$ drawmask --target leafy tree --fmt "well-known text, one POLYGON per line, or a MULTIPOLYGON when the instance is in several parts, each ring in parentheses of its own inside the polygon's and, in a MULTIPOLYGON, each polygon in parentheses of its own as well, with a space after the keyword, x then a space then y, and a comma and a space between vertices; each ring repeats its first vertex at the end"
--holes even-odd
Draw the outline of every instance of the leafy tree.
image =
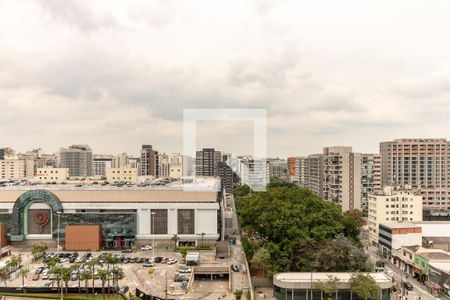
POLYGON ((354 209, 344 212, 344 215, 352 219, 357 223, 358 227, 358 228, 362 228, 366 223, 366 220, 364 219, 363 212, 357 209, 354 209))
POLYGON ((268 264, 269 264, 270 260, 270 254, 268 250, 266 248, 262 247, 260 248, 259 248, 253 256, 251 262, 255 267, 260 268, 263 270, 263 276, 265 276, 265 269, 268 264))
POLYGON ((26 268, 21 268, 19 272, 20 275, 22 279, 22 287, 24 292, 26 292, 25 285, 25 277, 29 274, 30 270, 26 268))
POLYGON ((360 253, 358 249, 362 250, 361 243, 358 238, 359 230, 356 221, 342 214, 341 207, 330 201, 325 201, 309 190, 290 185, 283 187, 270 187, 264 192, 256 192, 244 197, 236 198, 236 207, 242 230, 242 242, 246 255, 251 259, 261 247, 267 249, 271 258, 265 267, 269 272, 269 276, 277 272, 297 271, 306 272, 316 268, 312 265, 317 261, 327 259, 324 269, 331 271, 366 271, 365 256, 360 253), (332 249, 334 243, 340 246, 338 254, 334 259, 332 249), (332 242, 341 236, 345 238, 345 242, 332 242), (349 261, 345 253, 351 254, 355 261, 349 261))
POLYGON ((45 244, 40 244, 38 245, 34 245, 32 248, 31 252, 33 256, 33 260, 36 260, 40 258, 45 252, 48 248, 45 244))
POLYGON ((180 247, 180 253, 185 260, 188 251, 188 247, 184 246, 180 247))
POLYGON ((335 239, 327 242, 319 251, 317 255, 319 264, 319 270, 325 272, 343 272, 348 271, 352 272, 357 271, 369 271, 371 268, 368 262, 368 256, 361 248, 357 246, 344 236, 339 234, 335 239))
POLYGON ((0 275, 1 281, 2 279, 6 288, 7 286, 7 280, 9 277, 9 271, 7 265, 6 265, 0 268, 0 275))
POLYGON ((278 188, 287 187, 289 188, 296 187, 296 185, 292 183, 277 177, 270 177, 269 183, 267 187, 268 188, 278 188))
POLYGON ((242 289, 237 289, 234 291, 234 295, 237 300, 240 300, 243 294, 243 293, 242 289))
POLYGON ((319 281, 315 283, 313 285, 315 289, 319 289, 320 290, 324 293, 327 300, 332 300, 333 298, 333 294, 339 287, 340 280, 336 277, 332 275, 329 275, 327 280, 319 281))
POLYGON ((373 277, 368 274, 357 273, 359 274, 353 274, 349 282, 351 289, 352 293, 356 294, 360 299, 366 300, 372 297, 378 297, 380 290, 376 282, 373 277))
POLYGON ((251 188, 247 185, 246 184, 242 185, 233 189, 233 193, 234 197, 242 197, 246 196, 252 192, 251 188))

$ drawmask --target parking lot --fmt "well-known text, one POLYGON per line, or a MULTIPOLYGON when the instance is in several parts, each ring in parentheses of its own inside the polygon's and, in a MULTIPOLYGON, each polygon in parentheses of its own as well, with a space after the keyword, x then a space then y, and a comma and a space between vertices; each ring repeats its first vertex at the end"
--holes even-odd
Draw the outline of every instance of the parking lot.
MULTIPOLYGON (((227 284, 223 282, 210 282, 206 280, 194 283, 190 290, 186 291, 187 283, 191 275, 192 269, 182 262, 182 257, 180 253, 169 250, 155 249, 154 256, 152 249, 127 253, 121 251, 91 252, 48 252, 48 256, 41 259, 36 262, 31 262, 31 253, 21 252, 24 267, 30 270, 25 280, 25 286, 30 287, 57 286, 56 276, 49 271, 48 263, 54 260, 60 261, 57 265, 66 268, 72 267, 71 278, 67 287, 78 287, 79 279, 81 287, 85 288, 85 282, 80 275, 85 272, 91 275, 93 266, 94 274, 89 276, 88 287, 92 287, 92 276, 96 287, 101 287, 102 283, 99 274, 99 269, 107 269, 106 254, 110 254, 118 258, 118 263, 114 265, 123 271, 118 280, 118 288, 128 287, 132 292, 137 286, 142 292, 165 298, 166 288, 168 295, 180 299, 187 296, 197 296, 221 291, 225 294, 231 294, 227 289, 227 284), (98 265, 92 266, 94 258, 100 261, 98 265), (73 267, 79 265, 79 270, 73 267)), ((228 265, 232 262, 230 258, 221 259, 216 257, 214 251, 206 251, 201 253, 201 264, 214 265, 228 265)), ((21 276, 17 276, 14 280, 8 282, 8 286, 22 286, 21 276)), ((113 280, 111 276, 110 285, 113 286, 113 280)), ((8 261, 7 257, 1 261, 8 261)), ((12 255, 19 254, 13 251, 12 255)), ((110 264, 110 270, 114 267, 110 264)))

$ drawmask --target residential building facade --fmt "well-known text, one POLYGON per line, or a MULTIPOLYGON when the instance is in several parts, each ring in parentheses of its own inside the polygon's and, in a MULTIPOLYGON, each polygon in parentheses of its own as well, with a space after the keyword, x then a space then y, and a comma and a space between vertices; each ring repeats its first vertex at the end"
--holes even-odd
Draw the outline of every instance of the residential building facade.
POLYGON ((422 221, 422 198, 418 191, 410 189, 407 190, 399 187, 385 186, 382 192, 373 193, 368 195, 368 217, 369 239, 373 245, 378 245, 379 229, 379 224, 391 222, 394 223, 403 222, 422 221))
POLYGON ((87 145, 73 145, 66 148, 61 148, 59 154, 59 168, 69 168, 69 175, 72 177, 88 177, 93 176, 93 154, 91 148, 87 145))
POLYGON ((448 169, 449 142, 445 139, 397 139, 392 141, 388 141, 380 143, 380 151, 382 162, 382 181, 383 185, 391 185, 410 186, 419 190, 423 198, 423 206, 424 210, 433 211, 440 210, 448 212, 450 208, 449 185, 449 167, 448 169))

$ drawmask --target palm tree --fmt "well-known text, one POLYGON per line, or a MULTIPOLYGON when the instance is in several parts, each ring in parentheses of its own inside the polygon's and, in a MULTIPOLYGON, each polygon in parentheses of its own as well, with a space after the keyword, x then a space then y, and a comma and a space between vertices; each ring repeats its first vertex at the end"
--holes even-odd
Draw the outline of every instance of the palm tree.
POLYGON ((85 281, 86 296, 88 293, 88 289, 89 273, 85 271, 82 273, 81 273, 79 277, 80 279, 85 281))
POLYGON ((24 292, 25 293, 26 293, 25 286, 25 277, 30 271, 29 269, 25 268, 21 268, 21 270, 19 272, 20 276, 21 274, 22 280, 22 288, 24 292))
POLYGON ((81 293, 81 284, 80 280, 81 282, 80 275, 80 269, 81 265, 78 263, 76 263, 71 266, 71 270, 77 270, 77 274, 78 282, 79 293, 81 293))
POLYGON ((88 265, 91 269, 92 278, 92 282, 93 294, 96 292, 94 292, 95 282, 95 266, 97 265, 101 265, 98 259, 92 259, 92 260, 88 262, 88 265))
POLYGON ((120 268, 113 268, 111 271, 113 278, 113 285, 117 294, 118 291, 119 289, 119 279, 122 275, 123 277, 123 270, 120 268))
POLYGON ((176 234, 175 233, 171 239, 174 243, 174 249, 176 249, 178 240, 178 235, 176 234))
POLYGON ((59 289, 60 287, 60 283, 61 277, 60 279, 61 271, 61 267, 57 265, 55 265, 50 269, 50 273, 54 274, 56 276, 57 286, 59 289))
POLYGON ((67 294, 68 292, 68 282, 70 281, 71 275, 71 269, 69 268, 64 268, 63 266, 62 270, 61 275, 63 282, 64 280, 66 291, 67 294))
MULTIPOLYGON (((114 269, 114 265, 118 263, 119 263, 119 261, 118 257, 110 254, 109 254, 105 257, 105 261, 107 264, 107 269, 109 274, 110 272, 110 267, 111 265, 113 270, 114 269)), ((110 292, 110 278, 108 275, 108 292, 110 292)), ((114 283, 113 284, 114 286, 114 283)))
POLYGON ((110 274, 108 270, 103 269, 99 269, 101 270, 98 270, 98 274, 100 279, 101 279, 102 283, 102 290, 103 300, 105 297, 105 282, 108 278, 109 281, 109 278, 110 274))

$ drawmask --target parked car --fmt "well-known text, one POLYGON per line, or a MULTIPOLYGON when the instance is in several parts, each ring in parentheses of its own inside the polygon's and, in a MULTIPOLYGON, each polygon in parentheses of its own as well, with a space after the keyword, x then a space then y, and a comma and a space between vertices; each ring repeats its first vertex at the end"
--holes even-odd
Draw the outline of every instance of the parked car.
POLYGON ((177 263, 177 260, 174 258, 172 258, 168 260, 167 263, 167 264, 171 265, 177 263))
POLYGON ((122 253, 132 253, 132 250, 130 249, 124 249, 123 248, 122 253))
POLYGON ((35 281, 39 280, 40 275, 37 273, 35 273, 32 278, 33 281, 35 281))
POLYGON ((148 262, 144 262, 143 265, 145 267, 153 267, 156 266, 152 263, 148 262))
POLYGON ((404 281, 403 283, 403 287, 407 290, 411 291, 413 290, 413 286, 410 282, 404 281))
POLYGON ((184 276, 179 276, 174 278, 174 282, 179 282, 188 281, 188 278, 184 276))
POLYGON ((40 268, 36 269, 35 274, 40 274, 44 271, 44 267, 38 267, 40 268))
POLYGON ((154 260, 155 263, 161 263, 163 259, 162 257, 155 257, 154 260))
POLYGON ((192 271, 192 269, 190 268, 183 267, 179 269, 178 272, 181 273, 191 273, 192 271))
POLYGON ((152 246, 148 245, 145 245, 141 247, 142 252, 143 251, 152 250, 152 246))

